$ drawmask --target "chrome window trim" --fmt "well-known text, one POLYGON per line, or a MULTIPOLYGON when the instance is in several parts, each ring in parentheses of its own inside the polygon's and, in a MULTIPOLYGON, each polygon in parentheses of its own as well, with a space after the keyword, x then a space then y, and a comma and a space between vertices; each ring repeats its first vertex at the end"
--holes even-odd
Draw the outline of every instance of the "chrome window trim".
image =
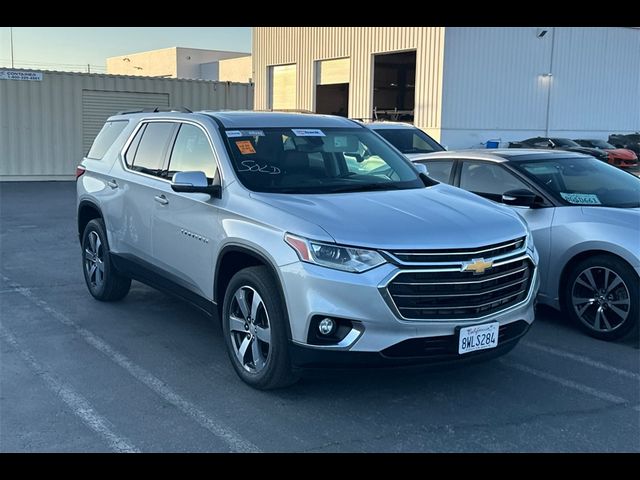
MULTIPOLYGON (((120 152, 120 162, 123 169, 127 172, 171 184, 171 180, 166 179, 134 170, 130 169, 126 164, 125 155, 130 145, 140 129, 148 123, 184 123, 193 125, 201 129, 208 140, 216 165, 217 172, 219 172, 221 185, 224 185, 223 171, 221 169, 219 157, 213 145, 212 139, 204 125, 196 121, 185 119, 179 119, 167 117, 149 118, 141 119, 128 138, 120 152)), ((173 148, 169 154, 169 161, 173 148)))

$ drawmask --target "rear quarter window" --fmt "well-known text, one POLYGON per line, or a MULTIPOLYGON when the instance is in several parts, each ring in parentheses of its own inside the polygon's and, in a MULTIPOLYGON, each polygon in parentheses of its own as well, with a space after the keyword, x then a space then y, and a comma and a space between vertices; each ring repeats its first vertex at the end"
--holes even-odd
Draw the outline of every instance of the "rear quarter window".
POLYGON ((97 160, 101 160, 109 149, 113 144, 128 123, 126 120, 121 120, 117 121, 107 121, 96 137, 87 155, 87 158, 97 160))

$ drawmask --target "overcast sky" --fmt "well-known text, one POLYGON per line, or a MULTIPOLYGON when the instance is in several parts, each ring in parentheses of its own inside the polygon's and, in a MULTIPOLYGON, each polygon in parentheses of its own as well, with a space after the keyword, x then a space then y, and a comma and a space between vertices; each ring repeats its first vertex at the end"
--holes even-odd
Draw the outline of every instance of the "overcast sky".
MULTIPOLYGON (((16 68, 38 68, 52 70, 79 70, 86 71, 86 65, 90 63, 92 72, 104 72, 106 57, 121 55, 143 51, 176 46, 220 50, 251 52, 251 27, 13 27, 14 63, 16 68)), ((0 67, 11 67, 10 31, 9 27, 0 27, 0 67)))

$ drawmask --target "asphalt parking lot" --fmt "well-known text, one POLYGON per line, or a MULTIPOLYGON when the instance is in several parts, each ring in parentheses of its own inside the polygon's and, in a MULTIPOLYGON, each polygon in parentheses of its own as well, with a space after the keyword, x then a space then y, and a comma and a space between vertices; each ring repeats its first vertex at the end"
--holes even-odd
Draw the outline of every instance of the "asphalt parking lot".
POLYGON ((529 335, 510 354, 495 361, 442 372, 430 372, 423 369, 314 374, 289 389, 270 392, 255 391, 238 380, 227 359, 219 325, 188 305, 136 282, 125 301, 110 304, 94 301, 84 286, 75 222, 75 184, 71 182, 0 183, 0 452, 80 451, 209 452, 249 451, 280 452, 640 452, 640 354, 636 340, 607 343, 584 336, 553 310, 541 309, 529 335))

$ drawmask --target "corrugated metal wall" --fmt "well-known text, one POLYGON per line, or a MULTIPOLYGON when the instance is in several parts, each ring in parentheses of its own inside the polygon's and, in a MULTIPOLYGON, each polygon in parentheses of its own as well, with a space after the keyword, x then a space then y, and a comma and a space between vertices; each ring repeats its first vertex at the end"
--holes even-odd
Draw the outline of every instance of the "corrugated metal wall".
POLYGON ((368 118, 372 116, 373 54, 416 49, 416 85, 415 114, 415 124, 439 137, 442 82, 442 63, 444 44, 444 28, 438 27, 255 27, 253 31, 253 64, 255 87, 255 109, 268 109, 269 100, 268 75, 268 66, 297 63, 297 108, 313 111, 315 91, 315 61, 329 59, 350 57, 350 84, 349 117, 368 118))
POLYGON ((539 27, 496 28, 492 27, 451 27, 446 29, 445 37, 442 112, 442 142, 450 148, 466 148, 479 145, 489 139, 499 139, 504 142, 545 134, 575 138, 586 136, 606 139, 610 132, 640 130, 640 30, 628 28, 547 27, 547 35, 538 38, 539 27))
POLYGON ((174 107, 184 106, 193 110, 208 109, 251 109, 253 104, 253 86, 249 84, 103 75, 44 71, 42 81, 0 80, 0 180, 45 179, 72 178, 75 168, 85 153, 83 149, 83 91, 98 91, 154 93, 163 93, 169 95, 169 106, 174 107))

